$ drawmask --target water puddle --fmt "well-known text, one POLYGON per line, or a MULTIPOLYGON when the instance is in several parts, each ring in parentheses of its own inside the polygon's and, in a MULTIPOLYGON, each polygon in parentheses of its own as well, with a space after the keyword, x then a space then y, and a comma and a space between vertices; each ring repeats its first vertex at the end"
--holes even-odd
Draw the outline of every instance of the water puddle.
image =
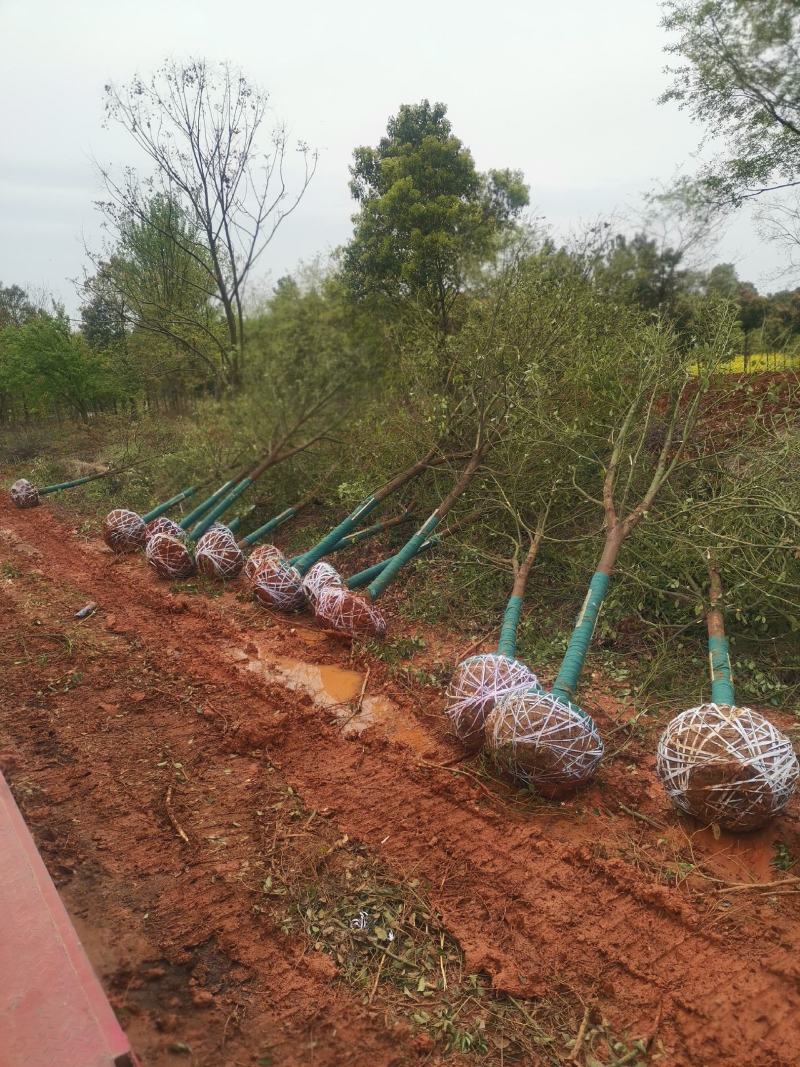
POLYGON ((229 650, 229 654, 246 670, 270 681, 277 681, 288 689, 308 694, 317 705, 332 711, 345 736, 358 735, 370 728, 377 728, 387 739, 404 745, 420 755, 428 754, 436 748, 436 741, 388 697, 363 693, 365 673, 329 664, 315 664, 288 657, 274 655, 253 640, 246 652, 237 647, 229 650))

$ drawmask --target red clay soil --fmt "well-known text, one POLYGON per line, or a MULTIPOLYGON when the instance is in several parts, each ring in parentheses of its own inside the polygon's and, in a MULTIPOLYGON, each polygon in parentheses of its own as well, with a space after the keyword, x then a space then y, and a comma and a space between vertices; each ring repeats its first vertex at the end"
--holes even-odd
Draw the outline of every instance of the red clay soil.
MULTIPOLYGON (((368 998, 343 980, 333 959, 279 924, 260 905, 266 858, 280 831, 274 813, 288 785, 307 811, 324 819, 328 857, 345 838, 395 879, 420 881, 470 971, 487 974, 498 997, 514 997, 523 1013, 556 999, 574 1005, 573 1019, 641 1044, 608 1046, 602 1064, 788 1065, 797 1063, 800 1038, 799 881, 769 865, 778 842, 789 857, 800 855, 797 801, 766 830, 738 839, 699 828, 672 813, 654 776, 653 731, 643 738, 625 725, 630 713, 597 687, 583 697, 606 736, 610 754, 593 786, 561 804, 533 802, 472 773, 445 732, 438 689, 394 682, 384 663, 315 628, 307 619, 272 617, 230 591, 218 598, 173 592, 150 573, 141 557, 113 557, 98 540, 85 540, 47 507, 18 511, 0 504, 0 650, 3 668, 0 698, 0 762, 111 999, 146 1067, 169 1064, 384 1065, 484 1062, 484 1056, 450 1051, 390 1011, 379 993, 368 998), (270 657, 369 669, 365 696, 386 698, 358 730, 262 665, 270 657), (76 623, 72 614, 90 599, 101 606, 92 618, 76 623)), ((581 1040, 544 1046, 539 1063, 589 1063, 581 1040)))

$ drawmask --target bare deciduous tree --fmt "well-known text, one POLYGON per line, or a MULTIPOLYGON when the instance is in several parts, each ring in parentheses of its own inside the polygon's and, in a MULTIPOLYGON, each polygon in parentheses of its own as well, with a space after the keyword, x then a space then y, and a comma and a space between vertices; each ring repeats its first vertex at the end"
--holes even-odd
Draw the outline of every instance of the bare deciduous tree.
POLYGON ((173 227, 157 233, 164 241, 179 242, 181 252, 195 261, 209 301, 220 308, 230 346, 223 356, 223 378, 234 387, 241 384, 244 367, 245 322, 243 305, 247 278, 284 219, 296 209, 315 172, 318 154, 301 141, 296 147, 303 164, 296 183, 290 190, 289 139, 285 125, 272 128, 270 150, 261 152, 257 140, 267 114, 268 95, 227 64, 212 66, 199 59, 185 63, 165 62, 148 82, 137 76, 127 86, 106 85, 106 121, 120 123, 155 166, 155 173, 143 180, 130 170, 118 181, 108 169, 100 169, 111 198, 106 215, 113 220, 119 209, 142 225, 159 226, 148 205, 156 194, 178 204, 205 246, 200 254, 194 241, 181 242, 181 232, 173 227))

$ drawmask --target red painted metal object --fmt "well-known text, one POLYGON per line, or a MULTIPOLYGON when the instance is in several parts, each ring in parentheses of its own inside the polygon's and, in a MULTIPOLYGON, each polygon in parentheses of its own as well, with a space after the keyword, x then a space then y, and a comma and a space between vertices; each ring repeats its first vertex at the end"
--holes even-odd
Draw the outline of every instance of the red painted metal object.
POLYGON ((138 1063, 94 973, 3 776, 0 773, 0 1067, 138 1067, 138 1063))

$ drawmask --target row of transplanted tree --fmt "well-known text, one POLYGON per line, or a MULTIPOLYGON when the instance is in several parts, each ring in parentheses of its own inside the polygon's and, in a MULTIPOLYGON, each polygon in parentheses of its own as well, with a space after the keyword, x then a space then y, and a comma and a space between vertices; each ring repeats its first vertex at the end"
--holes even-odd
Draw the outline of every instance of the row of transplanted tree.
MULTIPOLYGON (((377 147, 357 150, 351 175, 358 206, 352 239, 331 269, 280 280, 265 308, 247 315, 244 289, 264 247, 296 203, 314 169, 313 152, 301 151, 299 170, 289 167, 285 134, 276 131, 265 177, 251 150, 264 114, 263 98, 233 72, 196 65, 166 68, 151 81, 109 91, 109 114, 129 127, 153 166, 147 176, 107 174, 109 242, 87 284, 83 336, 66 333, 89 366, 112 377, 127 372, 125 403, 160 398, 158 382, 178 396, 205 392, 227 397, 224 405, 204 402, 194 427, 181 423, 182 451, 160 469, 182 485, 223 463, 241 465, 241 451, 292 426, 298 413, 317 411, 303 429, 321 443, 275 473, 268 487, 273 503, 291 504, 318 485, 327 502, 354 503, 418 453, 447 440, 451 452, 470 448, 479 423, 494 445, 472 484, 464 506, 481 511, 459 565, 468 588, 487 587, 546 509, 549 519, 541 556, 549 578, 538 590, 540 603, 565 601, 565 591, 581 588, 599 535, 597 475, 635 395, 643 402, 622 492, 636 496, 643 457, 659 455, 666 428, 658 421, 666 398, 684 388, 688 404, 700 380, 709 392, 674 475, 626 555, 607 618, 644 630, 654 622, 678 634, 692 624, 704 551, 713 547, 727 573, 734 622, 768 639, 790 639, 798 631, 800 486, 796 397, 791 377, 761 393, 711 372, 744 347, 746 330, 730 270, 685 273, 675 248, 653 237, 619 240, 601 226, 571 248, 557 248, 521 222, 528 195, 522 175, 510 170, 479 172, 469 151, 453 134, 442 105, 401 107, 377 147), (223 103, 207 124, 194 119, 219 92, 223 103), (201 160, 200 176, 186 172, 192 158, 201 160)), ((447 484, 435 480, 413 503, 421 510, 434 506, 447 484)), ((683 189, 692 218, 698 190, 683 189)), ((675 247, 691 250, 692 234, 675 247)), ((33 390, 23 402, 35 411, 33 390)))

